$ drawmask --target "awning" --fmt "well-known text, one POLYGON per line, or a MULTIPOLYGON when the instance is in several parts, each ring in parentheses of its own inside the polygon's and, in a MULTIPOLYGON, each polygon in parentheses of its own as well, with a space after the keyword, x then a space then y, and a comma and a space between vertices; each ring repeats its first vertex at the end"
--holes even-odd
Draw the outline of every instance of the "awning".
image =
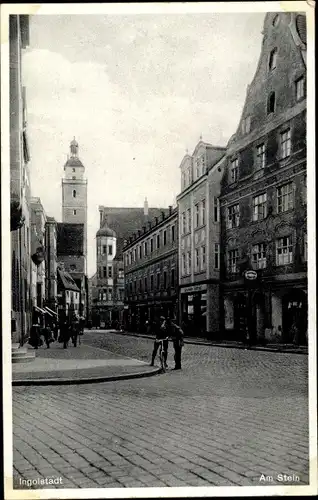
POLYGON ((34 306, 34 309, 42 314, 48 314, 48 311, 45 310, 37 306, 34 306))
POLYGON ((48 307, 46 305, 45 308, 52 316, 52 314, 56 316, 58 316, 58 314, 48 307))

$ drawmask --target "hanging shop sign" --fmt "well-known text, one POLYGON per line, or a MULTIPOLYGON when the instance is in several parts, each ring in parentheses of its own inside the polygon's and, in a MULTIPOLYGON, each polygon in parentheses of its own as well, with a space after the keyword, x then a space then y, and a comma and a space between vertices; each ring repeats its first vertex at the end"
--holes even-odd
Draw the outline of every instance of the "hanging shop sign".
POLYGON ((202 292, 202 291, 205 292, 207 291, 207 285, 192 285, 194 286, 190 286, 182 288, 180 291, 181 294, 189 293, 202 292))
POLYGON ((253 280, 257 279, 257 272, 253 270, 247 270, 246 272, 245 270, 244 277, 248 280, 253 280))

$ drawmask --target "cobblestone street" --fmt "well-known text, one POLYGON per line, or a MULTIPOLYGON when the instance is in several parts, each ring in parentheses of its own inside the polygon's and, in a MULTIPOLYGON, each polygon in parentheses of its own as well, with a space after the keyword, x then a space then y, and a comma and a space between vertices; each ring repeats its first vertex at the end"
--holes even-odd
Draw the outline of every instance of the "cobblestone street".
MULTIPOLYGON (((54 486, 64 488, 201 486, 264 485, 260 480, 262 475, 274 477, 268 485, 308 484, 307 356, 302 355, 240 350, 187 344, 184 349, 182 371, 172 371, 149 378, 84 385, 44 387, 13 387, 14 487, 21 488, 21 481, 41 477, 62 477, 61 484, 54 486), (278 474, 288 474, 299 480, 280 482, 278 474)), ((142 360, 150 360, 153 342, 148 339, 130 337, 115 333, 86 332, 83 341, 88 344, 142 360)), ((168 366, 173 367, 172 345, 169 345, 168 366)))

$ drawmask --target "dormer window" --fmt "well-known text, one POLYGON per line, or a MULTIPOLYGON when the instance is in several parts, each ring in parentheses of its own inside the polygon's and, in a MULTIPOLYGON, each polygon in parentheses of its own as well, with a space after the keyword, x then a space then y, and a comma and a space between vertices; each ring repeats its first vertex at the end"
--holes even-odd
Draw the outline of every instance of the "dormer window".
POLYGON ((276 101, 275 92, 271 92, 268 97, 267 108, 267 113, 269 114, 274 112, 275 111, 275 107, 276 101))
POLYGON ((72 194, 74 199, 75 197, 76 199, 76 190, 73 190, 72 194))
POLYGON ((302 76, 295 81, 296 100, 298 101, 304 98, 305 96, 305 83, 304 76, 302 76))
POLYGON ((275 48, 270 52, 269 63, 269 70, 272 70, 276 68, 277 62, 277 48, 275 48))
POLYGON ((273 19, 273 23, 272 23, 275 28, 279 23, 279 19, 280 20, 278 13, 273 19))
POLYGON ((251 124, 251 118, 249 115, 242 120, 242 130, 243 134, 246 134, 250 132, 251 124))
POLYGON ((231 161, 230 178, 231 182, 236 182, 238 179, 238 158, 235 159, 231 161))

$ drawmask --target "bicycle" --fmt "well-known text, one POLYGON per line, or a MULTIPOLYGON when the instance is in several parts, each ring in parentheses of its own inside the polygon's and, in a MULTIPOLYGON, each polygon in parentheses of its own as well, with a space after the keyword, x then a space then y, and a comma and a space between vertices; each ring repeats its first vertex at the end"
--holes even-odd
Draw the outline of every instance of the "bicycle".
POLYGON ((164 346, 164 341, 168 341, 169 340, 168 336, 167 338, 160 339, 156 339, 156 342, 159 343, 159 355, 161 370, 164 374, 166 371, 166 363, 164 353, 165 355, 164 346))

